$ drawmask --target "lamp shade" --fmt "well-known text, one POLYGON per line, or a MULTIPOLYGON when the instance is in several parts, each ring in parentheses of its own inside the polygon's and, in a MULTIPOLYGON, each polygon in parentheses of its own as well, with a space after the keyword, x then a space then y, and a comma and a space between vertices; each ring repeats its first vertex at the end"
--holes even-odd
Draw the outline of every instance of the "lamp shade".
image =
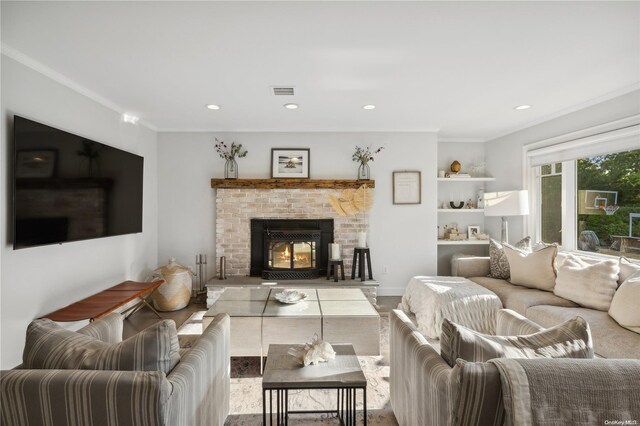
POLYGON ((512 191, 504 191, 485 193, 484 196, 485 205, 484 212, 485 216, 520 216, 529 214, 528 195, 528 190, 514 190, 512 191))

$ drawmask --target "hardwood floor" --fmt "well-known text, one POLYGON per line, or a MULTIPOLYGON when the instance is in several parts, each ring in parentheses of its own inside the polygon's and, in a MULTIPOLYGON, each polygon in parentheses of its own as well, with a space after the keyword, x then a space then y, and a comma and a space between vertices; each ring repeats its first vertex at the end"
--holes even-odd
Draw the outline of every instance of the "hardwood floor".
MULTIPOLYGON (((160 320, 150 309, 144 307, 124 321, 123 338, 125 339, 154 324, 160 320)), ((206 303, 195 303, 192 298, 192 302, 186 307, 180 310, 171 312, 159 312, 163 319, 171 319, 175 321, 178 329, 195 311, 206 310, 206 303)), ((378 309, 381 313, 396 309, 401 299, 399 296, 381 296, 377 298, 378 304, 378 309)))

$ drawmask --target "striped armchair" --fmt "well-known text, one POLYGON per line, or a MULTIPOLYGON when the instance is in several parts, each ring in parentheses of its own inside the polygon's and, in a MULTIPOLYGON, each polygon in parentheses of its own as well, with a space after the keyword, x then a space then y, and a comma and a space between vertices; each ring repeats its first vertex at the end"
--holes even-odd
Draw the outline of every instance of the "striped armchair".
MULTIPOLYGON (((496 370, 490 372, 492 377, 498 379, 493 381, 472 380, 468 383, 458 384, 460 373, 454 368, 450 367, 440 354, 423 336, 403 311, 394 309, 390 314, 390 397, 395 416, 401 426, 423 425, 427 426, 466 425, 501 425, 504 414, 501 404, 500 383, 496 370), (463 394, 478 394, 480 391, 485 397, 481 402, 454 407, 454 403, 463 394), (470 405, 474 412, 466 412, 470 405)), ((502 335, 529 334, 543 330, 543 328, 512 311, 501 310, 497 316, 496 333, 502 335)), ((488 376, 486 371, 469 371, 468 376, 488 376)), ((470 363, 467 370, 472 367, 484 369, 493 367, 470 363)))
POLYGON ((0 424, 17 426, 28 425, 91 425, 95 426, 162 425, 180 426, 205 425, 223 425, 229 411, 230 381, 229 337, 230 333, 230 321, 226 313, 217 316, 195 344, 181 359, 177 366, 167 375, 154 371, 33 370, 17 369, 0 372, 0 424))

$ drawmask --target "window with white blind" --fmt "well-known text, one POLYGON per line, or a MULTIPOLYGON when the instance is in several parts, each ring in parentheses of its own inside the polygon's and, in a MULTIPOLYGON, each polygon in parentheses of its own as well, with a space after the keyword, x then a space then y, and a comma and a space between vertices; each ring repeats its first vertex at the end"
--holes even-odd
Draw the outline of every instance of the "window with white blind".
POLYGON ((525 148, 532 210, 529 220, 529 233, 539 241, 559 243, 564 250, 576 250, 598 254, 621 255, 629 258, 640 259, 640 124, 633 124, 591 136, 574 138, 569 135, 564 136, 569 140, 550 144, 546 141, 525 148))

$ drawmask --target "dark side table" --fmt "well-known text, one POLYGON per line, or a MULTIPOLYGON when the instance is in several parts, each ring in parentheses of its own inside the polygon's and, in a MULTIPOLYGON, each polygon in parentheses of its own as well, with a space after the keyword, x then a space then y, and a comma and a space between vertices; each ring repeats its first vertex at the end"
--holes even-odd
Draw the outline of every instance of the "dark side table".
POLYGON ((327 268, 327 281, 333 276, 335 282, 338 282, 338 268, 340 268, 341 274, 341 279, 345 281, 344 264, 344 260, 329 260, 327 268))
POLYGON ((373 280, 370 252, 370 248, 364 248, 356 247, 354 250, 354 255, 353 259, 352 268, 351 279, 355 279, 356 267, 358 271, 358 276, 361 281, 365 281, 365 263, 367 264, 367 268, 369 277, 369 280, 373 280))
POLYGON ((332 345, 336 353, 336 358, 326 363, 321 363, 304 367, 298 363, 297 359, 287 353, 292 345, 270 344, 262 382, 263 396, 263 425, 287 425, 290 415, 294 414, 317 413, 332 413, 337 415, 342 425, 356 425, 357 415, 357 402, 356 391, 361 390, 363 398, 363 425, 367 425, 366 391, 367 381, 354 350, 351 344, 332 345), (302 411, 289 409, 288 396, 289 390, 299 390, 302 389, 337 389, 336 410, 318 411, 302 411), (276 410, 274 414, 273 408, 274 401, 276 410))

